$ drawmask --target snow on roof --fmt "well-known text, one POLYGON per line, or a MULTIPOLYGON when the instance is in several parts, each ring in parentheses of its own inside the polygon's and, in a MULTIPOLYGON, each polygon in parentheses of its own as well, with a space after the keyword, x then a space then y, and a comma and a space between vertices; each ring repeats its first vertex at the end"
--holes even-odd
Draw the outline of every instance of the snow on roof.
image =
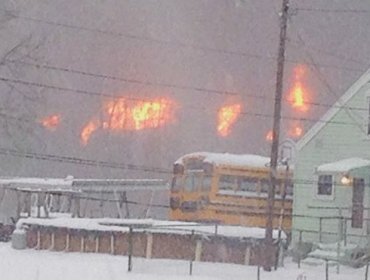
POLYGON ((70 178, 36 178, 16 177, 1 177, 0 180, 0 185, 7 185, 11 184, 22 185, 46 185, 51 186, 49 185, 58 186, 72 186, 72 179, 70 178))
POLYGON ((86 230, 103 231, 122 231, 122 227, 118 226, 102 225, 99 223, 99 219, 75 218, 62 217, 58 218, 53 218, 49 219, 43 218, 23 218, 18 221, 16 227, 17 229, 21 229, 25 226, 30 225, 35 225, 44 226, 57 227, 73 229, 86 230))
POLYGON ((239 154, 221 153, 199 152, 193 153, 185 155, 178 159, 175 163, 180 164, 184 164, 184 159, 191 158, 201 158, 205 162, 220 165, 230 165, 247 166, 259 168, 265 167, 269 166, 270 162, 270 158, 257 155, 249 154, 245 154, 237 155, 239 154))
POLYGON ((167 181, 160 179, 76 179, 71 176, 64 178, 38 178, 16 177, 0 177, 0 185, 1 186, 23 187, 43 189, 69 189, 89 191, 100 191, 104 190, 108 191, 121 190, 142 190, 149 189, 153 190, 168 189, 168 185, 167 181))
POLYGON ((317 168, 318 173, 319 172, 326 172, 343 173, 348 172, 354 169, 363 167, 370 166, 370 160, 359 158, 353 157, 355 158, 350 158, 334 162, 321 165, 317 168))
POLYGON ((314 138, 344 106, 364 85, 370 81, 370 68, 341 96, 338 100, 320 119, 318 122, 311 127, 308 131, 297 143, 296 147, 298 151, 300 150, 314 138))
MULTIPOLYGON (((25 226, 30 225, 35 225, 66 228, 73 229, 81 229, 96 231, 123 232, 127 232, 132 225, 135 231, 141 231, 163 233, 186 234, 192 233, 204 235, 206 236, 215 235, 216 227, 215 225, 208 225, 191 222, 170 221, 147 219, 121 219, 105 218, 97 219, 60 217, 51 219, 39 218, 28 218, 20 219, 17 224, 17 229, 21 229, 25 226)), ((217 225, 217 235, 227 237, 250 238, 263 239, 265 236, 265 228, 247 227, 237 226, 217 225)), ((278 235, 278 231, 274 230, 273 235, 275 239, 278 235)), ((284 232, 281 238, 285 238, 284 232)))

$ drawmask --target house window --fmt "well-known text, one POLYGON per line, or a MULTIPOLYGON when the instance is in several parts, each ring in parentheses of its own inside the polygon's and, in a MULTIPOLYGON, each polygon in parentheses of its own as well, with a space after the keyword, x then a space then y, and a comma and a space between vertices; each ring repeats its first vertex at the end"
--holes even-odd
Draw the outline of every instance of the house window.
POLYGON ((317 194, 320 195, 324 195, 331 196, 333 192, 333 176, 331 175, 319 175, 318 180, 318 189, 317 194))

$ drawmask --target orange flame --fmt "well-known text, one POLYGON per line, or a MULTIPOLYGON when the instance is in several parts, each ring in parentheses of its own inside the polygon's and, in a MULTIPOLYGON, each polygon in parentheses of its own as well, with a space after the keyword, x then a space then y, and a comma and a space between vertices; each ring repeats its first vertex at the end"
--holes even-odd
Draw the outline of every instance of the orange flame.
POLYGON ((174 120, 173 111, 175 104, 171 100, 163 98, 150 101, 131 101, 124 98, 119 98, 119 99, 107 102, 103 108, 103 122, 90 121, 84 128, 81 134, 81 142, 86 145, 92 133, 98 128, 107 129, 114 131, 125 131, 140 130, 154 128, 158 128, 174 120))
POLYGON ((295 125, 294 127, 290 129, 288 133, 290 137, 297 138, 301 137, 302 136, 304 131, 302 127, 299 125, 295 125))
POLYGON ((231 126, 235 123, 239 116, 241 112, 241 105, 239 104, 233 104, 235 105, 226 106, 221 108, 218 113, 218 124, 217 128, 219 135, 223 136, 224 137, 228 136, 230 133, 231 126))
POLYGON ((91 120, 85 125, 81 132, 80 137, 82 144, 87 145, 88 142, 92 133, 100 127, 100 122, 96 120, 91 120))
POLYGON ((305 113, 308 109, 308 107, 306 103, 306 99, 305 94, 306 96, 306 91, 303 86, 302 79, 306 72, 305 68, 301 65, 298 65, 294 70, 295 75, 294 76, 294 84, 290 94, 290 98, 292 107, 305 113))
POLYGON ((39 121, 40 124, 49 130, 54 131, 55 131, 59 124, 60 124, 61 116, 56 114, 57 115, 51 115, 44 118, 39 121))
POLYGON ((273 132, 271 129, 266 135, 265 139, 267 140, 265 141, 272 142, 273 138, 273 132))

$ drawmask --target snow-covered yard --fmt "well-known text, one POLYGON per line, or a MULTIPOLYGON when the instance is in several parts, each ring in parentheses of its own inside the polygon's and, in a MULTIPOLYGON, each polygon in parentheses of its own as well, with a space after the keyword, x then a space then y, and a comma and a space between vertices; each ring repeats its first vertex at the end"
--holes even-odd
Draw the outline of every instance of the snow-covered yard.
MULTIPOLYGON (((111 280, 122 279, 145 280, 170 279, 195 279, 199 280, 220 279, 230 280, 235 279, 245 279, 252 280, 257 279, 257 268, 253 266, 245 266, 228 264, 212 263, 194 263, 192 276, 189 275, 189 262, 184 261, 162 260, 152 260, 137 258, 133 258, 133 272, 127 273, 127 257, 106 255, 106 254, 69 253, 29 250, 16 250, 12 249, 9 243, 0 243, 0 278, 6 280, 51 280, 67 280, 71 279, 100 280, 106 279, 111 280)), ((308 280, 312 279, 316 280, 325 279, 325 266, 313 267, 302 265, 301 269, 297 269, 297 264, 291 262, 287 258, 285 267, 269 273, 265 272, 261 269, 261 280, 280 280, 291 279, 308 280)), ((350 280, 364 279, 365 272, 365 268, 355 269, 344 267, 340 267, 340 274, 336 274, 336 267, 330 267, 329 280, 350 280)))

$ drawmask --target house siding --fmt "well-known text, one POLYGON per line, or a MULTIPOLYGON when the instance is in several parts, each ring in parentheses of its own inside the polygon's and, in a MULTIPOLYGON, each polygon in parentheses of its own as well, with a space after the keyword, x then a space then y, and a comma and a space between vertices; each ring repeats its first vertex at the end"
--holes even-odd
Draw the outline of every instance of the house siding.
MULTIPOLYGON (((334 186, 334 196, 332 200, 320 200, 315 197, 314 192, 317 186, 317 176, 314 169, 323 164, 353 157, 358 157, 370 159, 370 139, 367 134, 367 123, 369 119, 368 105, 365 100, 370 94, 370 86, 367 82, 344 106, 348 108, 361 108, 362 110, 347 109, 341 108, 327 124, 307 143, 298 152, 295 167, 294 177, 295 179, 295 187, 293 207, 293 242, 301 239, 305 241, 317 242, 334 241, 337 236, 329 234, 319 236, 318 232, 320 228, 320 219, 315 217, 323 217, 336 216, 340 214, 338 209, 315 209, 311 207, 350 207, 352 203, 352 190, 350 187, 338 186, 334 186)), ((339 220, 322 219, 321 226, 321 232, 337 232, 340 226, 339 220)), ((366 235, 366 225, 361 229, 348 229, 348 234, 361 235, 366 235)), ((369 188, 365 188, 364 207, 369 207, 369 188)), ((360 239, 354 236, 351 239, 355 242, 360 239)), ((369 178, 365 178, 365 184, 369 185, 369 178)), ((347 216, 349 213, 341 213, 347 216)), ((369 217, 366 213, 364 217, 369 217)))

